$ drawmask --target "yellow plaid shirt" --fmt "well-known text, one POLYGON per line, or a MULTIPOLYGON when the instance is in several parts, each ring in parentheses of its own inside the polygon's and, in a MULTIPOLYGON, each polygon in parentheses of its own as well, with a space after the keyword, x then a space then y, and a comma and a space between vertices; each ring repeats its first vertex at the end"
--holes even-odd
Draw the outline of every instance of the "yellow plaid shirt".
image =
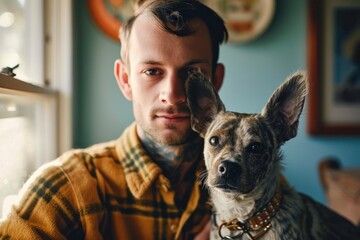
MULTIPOLYGON (((188 203, 183 211, 178 208, 174 200, 175 193, 169 181, 163 174, 159 166, 154 163, 140 143, 136 133, 136 125, 132 124, 118 140, 94 146, 87 149, 70 151, 56 160, 45 165, 33 174, 19 194, 20 199, 8 216, 0 222, 0 239, 24 239, 28 240, 45 239, 147 239, 193 239, 195 234, 199 232, 210 218, 210 208, 206 189, 194 178, 188 203)), ((200 174, 204 169, 203 160, 196 163, 196 173, 200 174)))

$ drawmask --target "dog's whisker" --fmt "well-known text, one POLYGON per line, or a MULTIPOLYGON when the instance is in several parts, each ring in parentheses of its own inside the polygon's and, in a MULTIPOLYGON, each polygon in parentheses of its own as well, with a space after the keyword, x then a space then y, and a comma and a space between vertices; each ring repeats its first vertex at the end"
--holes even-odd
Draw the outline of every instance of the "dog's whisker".
POLYGON ((208 188, 208 185, 206 184, 208 176, 208 174, 207 170, 203 170, 199 175, 197 178, 197 182, 198 181, 200 182, 203 189, 208 188))
POLYGON ((203 188, 207 188, 207 184, 206 183, 208 177, 208 173, 205 169, 204 171, 202 171, 196 179, 198 180, 196 181, 199 181, 202 187, 203 188))
POLYGON ((202 173, 201 171, 197 178, 198 181, 202 182, 206 179, 208 174, 207 170, 203 170, 202 173))

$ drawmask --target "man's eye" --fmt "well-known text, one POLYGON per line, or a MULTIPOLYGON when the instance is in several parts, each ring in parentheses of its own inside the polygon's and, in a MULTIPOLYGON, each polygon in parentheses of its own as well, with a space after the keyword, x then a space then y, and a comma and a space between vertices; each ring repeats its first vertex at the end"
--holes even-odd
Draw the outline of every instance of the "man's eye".
POLYGON ((160 75, 161 73, 159 70, 155 69, 147 69, 149 70, 145 70, 144 73, 147 75, 151 76, 160 75))
POLYGON ((201 72, 201 69, 197 67, 186 67, 188 68, 183 69, 181 73, 181 77, 182 79, 186 79, 191 75, 198 72, 201 72))
POLYGON ((195 67, 189 67, 189 69, 188 67, 186 71, 188 75, 189 74, 193 74, 191 73, 201 72, 201 70, 199 68, 195 67))

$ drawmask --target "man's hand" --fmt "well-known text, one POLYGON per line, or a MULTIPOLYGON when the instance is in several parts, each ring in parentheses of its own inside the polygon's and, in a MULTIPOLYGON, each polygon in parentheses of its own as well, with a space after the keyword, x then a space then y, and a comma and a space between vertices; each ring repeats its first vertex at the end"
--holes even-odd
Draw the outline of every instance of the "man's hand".
POLYGON ((210 236, 211 223, 211 219, 205 226, 201 232, 196 236, 194 240, 209 240, 210 236))

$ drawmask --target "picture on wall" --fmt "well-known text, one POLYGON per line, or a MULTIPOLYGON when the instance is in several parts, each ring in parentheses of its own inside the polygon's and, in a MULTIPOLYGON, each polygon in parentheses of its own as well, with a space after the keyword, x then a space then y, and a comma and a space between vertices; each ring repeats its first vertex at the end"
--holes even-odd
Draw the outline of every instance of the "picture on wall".
POLYGON ((309 0, 309 12, 308 55, 310 88, 308 124, 309 133, 315 135, 360 135, 360 1, 356 0, 323 0, 313 1, 309 0))
POLYGON ((334 72, 334 99, 337 104, 352 105, 352 104, 356 105, 360 103, 360 8, 349 9, 343 8, 335 9, 334 16, 334 42, 334 63, 335 67, 333 68, 334 72))

